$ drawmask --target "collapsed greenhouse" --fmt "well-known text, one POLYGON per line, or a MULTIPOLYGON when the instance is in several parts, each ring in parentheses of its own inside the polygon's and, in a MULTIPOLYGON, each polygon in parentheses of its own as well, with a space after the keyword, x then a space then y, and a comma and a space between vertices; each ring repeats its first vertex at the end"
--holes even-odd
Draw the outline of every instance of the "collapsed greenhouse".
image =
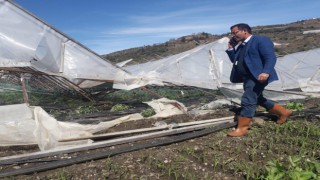
MULTIPOLYGON (((0 44, 2 49, 0 55, 1 90, 22 90, 27 102, 27 92, 41 90, 49 92, 74 90, 91 100, 85 89, 108 83, 115 89, 130 90, 148 85, 159 86, 189 86, 210 89, 220 89, 229 100, 236 101, 241 94, 242 84, 233 84, 228 80, 232 65, 225 52, 228 41, 227 37, 195 48, 185 52, 147 63, 120 67, 104 59, 94 52, 46 23, 12 2, 7 0, 0 0, 0 22, 1 26, 0 35, 0 44)), ((48 150, 63 146, 92 143, 90 140, 78 141, 73 144, 69 142, 65 143, 58 142, 60 137, 69 138, 78 138, 90 135, 115 124, 82 125, 78 124, 57 122, 40 107, 31 107, 27 104, 11 105, 0 107, 1 122, 1 135, 0 146, 38 143, 41 150, 48 150), (11 134, 10 138, 5 134, 11 134), (54 127, 58 129, 50 129, 54 127)), ((320 49, 313 49, 307 51, 290 54, 279 58, 276 66, 276 70, 279 76, 279 80, 269 85, 265 95, 274 100, 297 99, 309 96, 317 96, 320 90, 320 64, 318 58, 320 54, 320 49)), ((113 121, 112 123, 120 123, 126 119, 140 119, 144 117, 127 117, 113 121)), ((177 113, 185 113, 186 110, 181 103, 177 113)), ((171 100, 164 100, 158 103, 164 107, 171 100)), ((165 115, 172 115, 171 111, 165 115)))

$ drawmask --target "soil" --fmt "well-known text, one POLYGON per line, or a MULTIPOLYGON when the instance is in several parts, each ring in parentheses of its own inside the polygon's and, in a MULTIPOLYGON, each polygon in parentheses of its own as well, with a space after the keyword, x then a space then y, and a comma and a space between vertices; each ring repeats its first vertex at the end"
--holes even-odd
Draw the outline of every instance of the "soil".
MULTIPOLYGON (((204 136, 173 144, 145 149, 141 149, 133 152, 126 153, 103 159, 78 164, 28 175, 23 175, 15 176, 14 179, 153 179, 242 179, 255 179, 263 172, 268 161, 275 159, 285 162, 286 157, 290 155, 301 155, 301 150, 299 145, 284 150, 280 148, 286 143, 284 138, 277 139, 283 131, 278 132, 277 128, 288 128, 287 125, 283 126, 277 125, 269 116, 261 116, 264 120, 263 123, 253 123, 247 136, 239 138, 232 138, 225 136, 230 129, 221 130, 221 131, 204 136), (275 145, 270 147, 271 141, 275 145), (276 142, 271 138, 276 138, 276 142)), ((133 121, 121 124, 108 130, 107 132, 114 132, 132 129, 151 127, 157 122, 177 123, 217 118, 236 115, 237 110, 232 107, 225 107, 204 115, 194 118, 189 115, 178 115, 167 118, 150 119, 146 121, 133 121)), ((295 113, 286 124, 297 126, 304 126, 304 123, 311 124, 317 128, 320 126, 319 113, 319 99, 312 98, 302 102, 307 110, 313 113, 295 113)), ((19 146, 15 147, 2 147, 0 153, 1 157, 38 151, 37 146, 19 146)), ((312 149, 314 159, 320 161, 320 137, 316 135, 315 137, 310 137, 310 140, 318 140, 318 149, 312 149)), ((10 168, 19 169, 22 165, 18 165, 12 164, 10 168)), ((0 172, 7 169, 9 166, 1 166, 0 172)), ((118 147, 109 147, 110 150, 118 147)), ((303 156, 312 156, 308 153, 303 156)))

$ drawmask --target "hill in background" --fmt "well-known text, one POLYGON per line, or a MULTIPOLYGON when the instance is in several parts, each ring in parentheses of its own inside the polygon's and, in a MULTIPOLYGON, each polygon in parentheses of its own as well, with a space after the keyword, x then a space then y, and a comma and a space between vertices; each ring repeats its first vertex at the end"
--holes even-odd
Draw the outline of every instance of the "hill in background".
MULTIPOLYGON (((314 18, 316 19, 311 19, 299 21, 293 23, 252 27, 253 34, 269 36, 273 41, 276 44, 275 49, 277 55, 282 56, 296 52, 304 51, 320 47, 320 18, 314 18)), ((209 43, 217 40, 228 35, 228 33, 217 35, 204 32, 185 36, 176 39, 172 39, 164 43, 157 44, 123 50, 104 55, 102 57, 114 63, 116 63, 133 58, 133 64, 147 62, 153 60, 161 59, 161 58, 180 53, 194 48, 199 45, 209 43)))

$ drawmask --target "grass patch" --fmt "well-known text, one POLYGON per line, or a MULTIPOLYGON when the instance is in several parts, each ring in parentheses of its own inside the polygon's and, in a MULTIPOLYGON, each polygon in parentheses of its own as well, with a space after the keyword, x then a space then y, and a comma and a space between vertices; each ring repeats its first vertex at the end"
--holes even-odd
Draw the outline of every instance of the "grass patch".
POLYGON ((123 104, 117 104, 113 106, 110 111, 113 112, 125 111, 130 109, 130 106, 123 104))
POLYGON ((141 115, 144 117, 150 117, 156 114, 155 110, 151 108, 149 108, 144 110, 141 112, 141 115))

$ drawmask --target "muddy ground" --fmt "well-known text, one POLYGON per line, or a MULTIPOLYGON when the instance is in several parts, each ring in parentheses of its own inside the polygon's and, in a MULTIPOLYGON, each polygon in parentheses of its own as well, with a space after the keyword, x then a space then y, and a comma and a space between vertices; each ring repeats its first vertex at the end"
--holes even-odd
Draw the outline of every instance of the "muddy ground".
MULTIPOLYGON (((308 139, 305 139, 306 144, 303 149, 299 143, 294 143, 289 138, 300 135, 297 128, 305 127, 311 131, 314 127, 315 132, 320 128, 319 111, 319 99, 312 98, 303 101, 304 108, 312 113, 296 113, 288 122, 283 125, 277 125, 274 121, 276 117, 267 115, 256 118, 258 123, 253 123, 248 136, 239 138, 226 137, 226 133, 232 129, 225 129, 215 133, 181 142, 168 145, 139 150, 102 159, 73 165, 48 171, 5 178, 8 179, 151 179, 242 179, 254 179, 261 178, 265 171, 265 167, 268 162, 275 159, 280 161, 286 164, 288 156, 298 156, 315 160, 320 162, 320 138, 319 134, 308 134, 308 139)), ((230 106, 216 110, 206 115, 199 116, 193 119, 190 115, 179 115, 168 118, 152 119, 145 121, 138 121, 128 122, 112 128, 107 131, 112 132, 147 127, 151 127, 157 122, 178 123, 206 119, 211 119, 235 115, 239 109, 230 106)), ((2 147, 0 155, 1 157, 12 155, 38 151, 37 146, 2 147)), ((15 165, 13 164, 11 168, 19 169, 22 165, 15 165)), ((7 167, 2 166, 0 171, 4 171, 7 167)), ((118 147, 109 147, 110 151, 118 147)))

